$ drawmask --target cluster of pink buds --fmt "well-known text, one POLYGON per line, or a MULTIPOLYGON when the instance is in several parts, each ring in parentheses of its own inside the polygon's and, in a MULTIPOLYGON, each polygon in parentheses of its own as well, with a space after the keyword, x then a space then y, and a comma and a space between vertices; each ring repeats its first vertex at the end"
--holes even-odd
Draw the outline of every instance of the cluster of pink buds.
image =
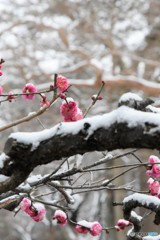
POLYGON ((71 98, 66 98, 62 103, 62 105, 60 107, 60 113, 61 113, 63 117, 65 122, 70 122, 77 121, 83 119, 83 115, 81 110, 78 106, 76 102, 71 98))
POLYGON ((20 204, 20 209, 30 216, 34 221, 39 222, 43 220, 45 216, 46 212, 46 210, 43 205, 44 204, 38 203, 34 203, 34 206, 31 201, 32 200, 26 199, 28 198, 23 198, 23 199, 20 204))
POLYGON ((149 169, 146 171, 146 173, 147 175, 154 178, 160 178, 160 160, 157 156, 151 155, 148 160, 148 161, 150 165, 149 164, 147 168, 149 169))
POLYGON ((132 223, 124 219, 119 219, 116 225, 115 224, 115 229, 118 231, 123 230, 127 227, 132 225, 132 223))
POLYGON ((92 99, 93 101, 98 100, 102 100, 103 99, 102 96, 98 95, 100 96, 96 95, 92 95, 92 99))
POLYGON ((23 95, 24 93, 23 98, 29 100, 33 100, 35 96, 34 92, 35 94, 37 91, 37 87, 31 83, 27 83, 22 90, 23 95))
POLYGON ((54 215, 52 219, 57 221, 57 225, 58 224, 62 226, 66 225, 67 223, 67 216, 65 212, 61 210, 56 210, 54 215))
POLYGON ((89 233, 93 236, 98 236, 102 231, 102 227, 100 223, 96 221, 94 222, 88 222, 84 220, 78 222, 76 228, 75 226, 76 231, 82 234, 86 234, 89 233))
POLYGON ((146 173, 148 177, 149 175, 150 177, 147 182, 149 190, 150 190, 150 193, 154 196, 158 196, 156 197, 160 198, 160 182, 152 178, 160 178, 160 160, 157 156, 151 155, 148 159, 149 166, 148 164, 146 173))

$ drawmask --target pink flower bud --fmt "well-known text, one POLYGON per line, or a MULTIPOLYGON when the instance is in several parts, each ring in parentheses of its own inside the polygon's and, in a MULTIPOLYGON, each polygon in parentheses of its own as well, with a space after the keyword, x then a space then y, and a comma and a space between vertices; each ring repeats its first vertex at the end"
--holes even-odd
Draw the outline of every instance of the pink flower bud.
POLYGON ((122 229, 120 227, 116 225, 115 227, 116 231, 120 231, 122 229))
POLYGON ((124 219, 119 219, 116 226, 121 227, 119 228, 123 229, 128 226, 132 224, 128 221, 124 219))
POLYGON ((53 90, 54 89, 54 85, 51 84, 50 86, 50 90, 53 90))
POLYGON ((77 225, 75 228, 77 232, 81 233, 82 234, 87 234, 89 231, 89 229, 83 226, 77 225))
POLYGON ((54 215, 52 219, 55 220, 56 219, 57 220, 57 224, 61 225, 62 226, 66 225, 67 221, 67 216, 65 212, 61 210, 56 210, 54 215))
POLYGON ((29 94, 28 93, 32 93, 37 92, 37 90, 36 86, 31 83, 27 83, 29 84, 26 84, 24 88, 22 89, 22 93, 24 93, 24 94, 22 97, 25 99, 31 100, 34 99, 35 95, 34 97, 34 94, 29 94), (27 94, 25 95, 26 92, 27 94))
POLYGON ((90 233, 92 236, 96 236, 99 235, 102 231, 102 227, 100 223, 98 222, 93 222, 90 229, 90 233))
POLYGON ((103 99, 102 96, 98 96, 98 100, 102 100, 103 99))
POLYGON ((64 93, 60 93, 59 96, 61 99, 66 99, 66 94, 64 93))

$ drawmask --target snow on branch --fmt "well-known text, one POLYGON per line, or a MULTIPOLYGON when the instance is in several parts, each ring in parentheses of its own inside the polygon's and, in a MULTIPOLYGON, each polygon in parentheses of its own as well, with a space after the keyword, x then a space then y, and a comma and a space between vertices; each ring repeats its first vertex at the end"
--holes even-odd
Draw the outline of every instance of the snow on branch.
POLYGON ((36 166, 49 163, 53 161, 72 156, 76 154, 82 154, 93 151, 98 151, 133 148, 139 148, 160 149, 160 118, 159 114, 141 111, 122 105, 117 109, 101 116, 96 116, 75 122, 61 123, 50 129, 47 129, 40 132, 20 132, 11 134, 8 139, 5 145, 4 150, 5 155, 0 160, 0 174, 11 177, 4 182, 0 182, 0 193, 12 190, 25 180, 36 166))

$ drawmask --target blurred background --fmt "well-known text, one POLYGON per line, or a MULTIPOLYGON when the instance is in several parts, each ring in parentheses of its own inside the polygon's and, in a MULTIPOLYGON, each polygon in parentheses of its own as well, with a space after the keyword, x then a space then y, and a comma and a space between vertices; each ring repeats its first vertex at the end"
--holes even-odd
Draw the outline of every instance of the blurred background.
MULTIPOLYGON (((3 76, 0 80, 5 92, 11 91, 19 93, 26 83, 30 82, 35 84, 39 90, 43 90, 53 83, 54 73, 59 73, 69 78, 71 84, 70 95, 78 103, 84 112, 92 102, 91 96, 97 93, 102 81, 106 82, 102 95, 104 99, 96 103, 87 116, 105 113, 117 108, 117 102, 121 95, 129 90, 143 97, 151 97, 158 100, 160 92, 160 65, 159 61, 160 53, 160 0, 84 0, 0 0, 0 57, 7 61, 3 65, 3 76)), ((72 228, 56 228, 48 219, 43 223, 36 224, 27 217, 20 213, 15 218, 13 213, 1 210, 0 215, 0 239, 7 240, 45 240, 91 239, 90 237, 77 235, 72 228)), ((77 219, 85 218, 89 220, 100 219, 105 226, 113 226, 118 218, 122 218, 122 211, 112 207, 112 200, 123 201, 124 192, 96 192, 91 194, 87 193, 80 196, 75 211, 77 219), (93 206, 89 205, 92 200, 93 206)), ((21 124, 3 132, 0 139, 1 152, 8 135, 12 132, 21 131, 36 131, 51 127, 62 120, 59 113, 60 99, 56 105, 48 110, 45 114, 30 122, 21 124)), ((0 126, 2 126, 39 109, 39 99, 37 98, 33 103, 17 98, 15 102, 1 104, 0 126)), ((122 181, 122 185, 132 179, 139 189, 146 188, 146 178, 144 172, 133 171, 133 175, 128 173, 122 181)), ((89 162, 99 159, 98 153, 83 156, 89 162)), ((144 151, 138 153, 141 159, 145 161, 150 152, 144 151)), ((115 232, 107 236, 111 240, 120 239, 115 232)), ((54 164, 40 169, 44 173, 54 164)), ((129 158, 121 158, 119 162, 129 162, 129 158)), ((106 233, 101 235, 98 239, 106 239, 106 233)), ((112 176, 116 173, 110 172, 107 178, 112 176)), ((148 230, 150 223, 145 227, 148 230)))

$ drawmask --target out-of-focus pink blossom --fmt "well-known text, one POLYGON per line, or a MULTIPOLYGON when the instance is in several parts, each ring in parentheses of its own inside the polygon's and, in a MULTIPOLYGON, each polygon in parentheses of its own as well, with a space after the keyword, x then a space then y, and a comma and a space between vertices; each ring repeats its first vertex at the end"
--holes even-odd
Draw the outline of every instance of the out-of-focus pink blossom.
POLYGON ((148 184, 148 186, 152 195, 157 195, 158 192, 160 188, 160 183, 159 182, 154 180, 150 178, 147 182, 148 184))
POLYGON ((65 212, 61 210, 56 210, 54 215, 52 219, 55 220, 57 220, 57 224, 61 225, 62 226, 66 225, 67 221, 67 216, 65 212))
POLYGON ((3 90, 2 86, 0 86, 0 94, 2 94, 3 90))
POLYGON ((121 228, 122 229, 123 229, 128 226, 132 224, 128 221, 124 219, 119 219, 117 223, 117 226, 121 228))
POLYGON ((21 210, 27 213, 28 210, 31 206, 31 200, 27 199, 28 198, 23 198, 21 202, 20 201, 20 206, 21 210))
POLYGON ((148 162, 151 163, 155 163, 159 162, 160 164, 160 159, 156 156, 152 155, 148 158, 148 162))
POLYGON ((57 88, 61 91, 65 91, 68 87, 68 79, 66 77, 59 75, 56 80, 56 84, 57 88))
POLYGON ((89 229, 83 226, 77 225, 76 224, 76 228, 75 226, 76 231, 82 234, 87 234, 89 231, 89 229))
POLYGON ((20 207, 22 211, 23 211, 31 217, 34 221, 38 222, 43 220, 45 216, 46 211, 44 206, 42 205, 44 204, 39 203, 35 203, 34 205, 30 202, 32 201, 26 198, 23 198, 23 199, 20 204, 20 207))
POLYGON ((34 204, 33 213, 35 214, 30 215, 34 221, 39 222, 43 220, 45 216, 46 212, 46 210, 44 206, 42 206, 44 205, 40 203, 36 203, 34 204))
POLYGON ((95 221, 96 222, 93 222, 90 228, 90 233, 92 236, 96 236, 100 234, 102 231, 102 227, 100 223, 95 221))
MULTIPOLYGON (((22 88, 22 93, 25 93, 23 94, 28 93, 32 93, 37 92, 37 90, 36 86, 31 83, 27 83, 23 89, 22 88)), ((30 100, 34 99, 35 95, 33 94, 28 94, 21 96, 25 99, 29 99, 30 100)))

